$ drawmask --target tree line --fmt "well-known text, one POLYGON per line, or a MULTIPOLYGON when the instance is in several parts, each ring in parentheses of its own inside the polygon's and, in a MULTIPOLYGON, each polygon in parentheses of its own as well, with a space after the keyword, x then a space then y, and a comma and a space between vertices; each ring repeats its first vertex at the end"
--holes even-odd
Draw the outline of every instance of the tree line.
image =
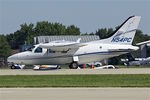
MULTIPOLYGON (((33 23, 28 24, 24 23, 25 24, 20 25, 21 28, 15 32, 7 35, 0 35, 0 58, 3 57, 8 57, 9 54, 10 56, 10 48, 13 49, 18 49, 20 45, 27 44, 33 44, 33 37, 38 36, 42 36, 59 35, 97 35, 101 38, 99 39, 104 39, 110 37, 115 29, 111 28, 99 28, 96 32, 90 33, 81 33, 79 28, 78 27, 74 25, 66 26, 60 23, 53 23, 46 21, 40 21, 42 22, 37 22, 36 25, 32 24, 33 23)), ((136 43, 148 40, 150 40, 150 36, 146 34, 142 34, 144 33, 140 30, 137 30, 136 33, 133 43, 133 44, 137 44, 136 43)))
POLYGON ((6 36, 2 35, 0 35, 0 60, 1 58, 6 59, 11 53, 11 49, 7 41, 7 40, 6 36))
POLYGON ((37 22, 36 26, 35 27, 33 23, 32 25, 32 23, 28 25, 25 23, 21 25, 19 26, 21 26, 20 30, 17 30, 17 31, 6 36, 7 38, 7 40, 12 49, 16 49, 17 48, 21 45, 26 44, 33 44, 33 37, 37 36, 41 36, 41 35, 45 36, 56 35, 80 35, 80 29, 77 27, 73 25, 68 26, 66 27, 65 25, 58 23, 51 23, 47 21, 43 21, 41 22, 37 22))

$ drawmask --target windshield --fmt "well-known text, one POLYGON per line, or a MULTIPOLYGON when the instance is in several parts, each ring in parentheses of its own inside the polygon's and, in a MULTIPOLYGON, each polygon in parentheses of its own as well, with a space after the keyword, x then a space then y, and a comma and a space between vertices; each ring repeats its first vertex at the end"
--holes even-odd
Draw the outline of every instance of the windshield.
POLYGON ((27 51, 32 51, 35 47, 36 46, 32 46, 28 48, 27 51))
POLYGON ((43 48, 39 47, 37 48, 36 48, 34 52, 37 53, 42 53, 42 49, 43 48))

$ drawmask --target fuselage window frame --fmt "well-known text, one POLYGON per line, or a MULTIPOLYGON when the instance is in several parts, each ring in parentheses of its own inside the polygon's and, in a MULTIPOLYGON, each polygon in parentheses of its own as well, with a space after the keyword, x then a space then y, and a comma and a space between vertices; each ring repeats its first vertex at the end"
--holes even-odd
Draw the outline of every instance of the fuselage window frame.
POLYGON ((44 50, 40 47, 37 47, 34 52, 35 53, 42 53, 43 51, 44 50))
POLYGON ((57 52, 50 49, 48 49, 48 53, 55 53, 57 52))

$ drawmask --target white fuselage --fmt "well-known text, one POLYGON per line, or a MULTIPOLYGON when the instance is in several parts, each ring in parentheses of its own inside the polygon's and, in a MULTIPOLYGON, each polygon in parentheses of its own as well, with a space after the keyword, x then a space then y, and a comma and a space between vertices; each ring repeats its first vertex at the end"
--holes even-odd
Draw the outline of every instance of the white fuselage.
POLYGON ((137 47, 130 45, 126 45, 110 44, 106 44, 91 42, 87 43, 84 44, 86 45, 81 47, 73 54, 75 55, 71 55, 68 51, 67 53, 61 52, 48 52, 48 49, 42 48, 43 49, 41 53, 35 53, 35 49, 39 46, 37 44, 35 47, 32 51, 27 51, 13 55, 8 58, 8 62, 11 62, 19 64, 29 64, 34 65, 51 64, 58 64, 56 65, 63 64, 71 64, 69 63, 73 62, 73 56, 77 56, 79 60, 78 63, 78 64, 82 64, 91 62, 98 61, 108 58, 115 57, 113 56, 118 56, 122 54, 124 54, 128 52, 128 50, 134 50, 138 49, 137 47))

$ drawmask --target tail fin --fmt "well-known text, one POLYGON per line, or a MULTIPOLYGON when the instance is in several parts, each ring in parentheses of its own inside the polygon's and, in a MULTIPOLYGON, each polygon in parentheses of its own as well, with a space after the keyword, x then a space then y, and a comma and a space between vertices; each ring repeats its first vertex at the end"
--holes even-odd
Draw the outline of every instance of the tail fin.
POLYGON ((101 40, 99 41, 104 43, 119 44, 128 44, 126 45, 132 44, 136 31, 136 30, 138 27, 141 17, 139 16, 133 16, 129 17, 123 24, 121 24, 119 28, 114 31, 114 35, 109 38, 101 40))

